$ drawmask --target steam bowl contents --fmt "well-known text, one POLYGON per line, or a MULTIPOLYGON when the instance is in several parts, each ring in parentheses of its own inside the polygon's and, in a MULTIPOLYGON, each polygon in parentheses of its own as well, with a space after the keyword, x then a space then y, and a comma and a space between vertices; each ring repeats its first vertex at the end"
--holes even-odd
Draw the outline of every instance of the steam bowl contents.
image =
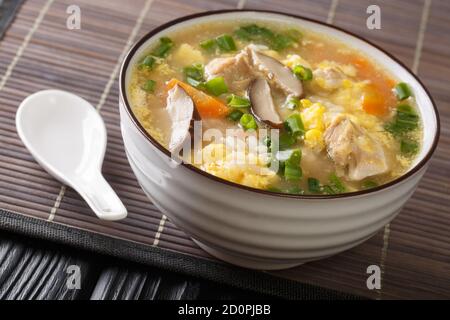
POLYGON ((128 90, 131 108, 146 131, 171 152, 178 151, 185 142, 192 139, 194 121, 201 121, 202 146, 200 150, 194 150, 194 144, 190 146, 193 155, 197 153, 197 162, 192 162, 193 156, 183 158, 206 172, 223 179, 250 187, 283 193, 332 195, 363 190, 382 185, 399 177, 409 169, 422 144, 422 126, 414 95, 409 85, 396 77, 363 53, 331 37, 292 25, 248 20, 238 20, 231 22, 216 22, 191 26, 162 37, 150 46, 133 66, 128 90), (221 138, 217 141, 208 141, 204 138, 208 129, 220 130, 221 138), (249 148, 249 139, 252 135, 257 141, 257 148, 249 148), (271 130, 277 130, 277 142, 271 140, 271 130))

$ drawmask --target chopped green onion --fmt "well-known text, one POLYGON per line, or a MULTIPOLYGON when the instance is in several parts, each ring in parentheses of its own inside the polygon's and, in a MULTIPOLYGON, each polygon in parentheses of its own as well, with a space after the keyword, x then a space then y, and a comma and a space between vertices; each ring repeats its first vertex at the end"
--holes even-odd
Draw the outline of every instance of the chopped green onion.
POLYGON ((169 38, 167 37, 163 37, 158 40, 160 40, 160 44, 152 51, 152 55, 158 57, 162 58, 166 57, 169 52, 174 45, 173 41, 169 38))
POLYGON ((200 43, 200 47, 205 50, 209 52, 211 52, 215 51, 216 47, 217 47, 217 43, 215 39, 208 39, 201 42, 200 43))
POLYGON ((234 108, 246 108, 250 107, 250 100, 244 97, 238 96, 234 94, 232 94, 228 97, 227 102, 228 106, 234 108))
POLYGON ((144 67, 149 69, 152 70, 157 60, 156 59, 156 58, 150 55, 147 55, 142 61, 139 66, 142 67, 144 67))
POLYGON ((236 122, 240 120, 243 114, 244 113, 239 110, 234 110, 230 112, 227 117, 228 117, 229 120, 236 122))
POLYGON ((289 30, 285 33, 276 33, 267 28, 259 26, 255 24, 251 24, 239 27, 234 33, 237 38, 244 41, 250 41, 256 43, 262 43, 274 50, 279 51, 292 46, 294 42, 298 41, 299 35, 298 33, 291 30, 289 30))
POLYGON ((215 96, 219 96, 220 95, 228 92, 228 88, 225 82, 223 77, 216 77, 206 82, 205 85, 206 90, 211 94, 215 96))
POLYGON ((330 176, 329 180, 330 182, 330 188, 337 194, 346 192, 346 188, 345 186, 339 177, 334 173, 333 172, 330 176))
POLYGON ((412 95, 411 91, 407 83, 401 82, 396 85, 394 89, 398 100, 402 100, 406 99, 412 95))
POLYGON ((286 129, 290 132, 293 137, 297 137, 303 135, 305 132, 305 130, 300 114, 296 113, 292 113, 286 120, 284 124, 286 129))
POLYGON ((299 186, 294 186, 286 190, 286 193, 293 194, 301 195, 305 193, 304 192, 299 186))
POLYGON ((269 186, 266 190, 272 192, 282 193, 282 190, 278 188, 273 186, 269 186))
POLYGON ((376 181, 370 180, 366 180, 368 181, 363 181, 362 186, 363 189, 369 189, 374 188, 378 186, 378 183, 374 182, 376 181))
POLYGON ((292 98, 288 98, 284 105, 289 109, 293 110, 294 109, 298 108, 300 105, 300 101, 299 99, 295 97, 290 97, 292 98))
POLYGON ((302 32, 296 29, 290 29, 286 31, 286 36, 290 37, 293 41, 297 41, 298 42, 303 36, 302 32))
POLYGON ((285 159, 284 168, 284 175, 286 180, 289 181, 297 181, 301 179, 302 175, 302 171, 300 166, 301 158, 301 150, 299 149, 293 149, 295 150, 291 150, 290 156, 286 161, 285 159))
POLYGON ((266 147, 270 148, 271 146, 271 137, 267 135, 267 136, 264 137, 263 142, 266 147))
POLYGON ((302 170, 300 166, 295 166, 297 167, 291 166, 289 166, 285 164, 284 172, 284 176, 287 181, 298 181, 301 179, 302 175, 302 170))
POLYGON ((200 82, 204 80, 204 68, 202 64, 197 63, 190 66, 188 66, 183 69, 183 73, 184 73, 186 79, 191 78, 200 82))
POLYGON ((186 82, 190 85, 197 88, 204 89, 204 82, 196 80, 192 78, 188 77, 187 79, 186 77, 186 82))
POLYGON ((313 75, 312 70, 308 68, 301 65, 297 65, 293 68, 293 72, 298 79, 304 81, 309 81, 313 79, 313 75))
POLYGON ((385 126, 386 130, 395 136, 398 136, 415 129, 418 127, 419 117, 412 107, 408 105, 399 105, 397 108, 397 112, 393 121, 385 126))
POLYGON ((320 181, 318 179, 314 178, 308 178, 307 183, 308 181, 308 188, 309 192, 314 193, 320 193, 321 191, 320 185, 320 181))
POLYGON ((329 185, 325 185, 321 187, 321 191, 326 194, 329 195, 331 195, 336 194, 335 190, 330 186, 329 185))
POLYGON ((217 45, 222 52, 228 52, 235 51, 236 49, 236 45, 233 39, 230 35, 226 34, 223 35, 218 37, 217 36, 216 41, 217 45))
POLYGON ((258 127, 257 123, 253 116, 250 114, 243 114, 240 119, 240 123, 244 130, 256 130, 258 127))
POLYGON ((280 51, 287 48, 291 46, 294 41, 291 37, 281 34, 276 34, 273 38, 271 45, 271 49, 278 51, 280 51))
POLYGON ((280 150, 284 150, 290 147, 297 142, 297 138, 286 132, 282 132, 279 136, 279 148, 280 150))
POLYGON ((419 150, 419 145, 417 142, 409 140, 403 139, 402 139, 400 143, 400 146, 401 152, 403 155, 410 156, 416 154, 419 150))
POLYGON ((144 84, 142 88, 144 90, 148 92, 154 93, 152 92, 154 92, 155 84, 156 86, 156 81, 152 80, 147 80, 144 84))

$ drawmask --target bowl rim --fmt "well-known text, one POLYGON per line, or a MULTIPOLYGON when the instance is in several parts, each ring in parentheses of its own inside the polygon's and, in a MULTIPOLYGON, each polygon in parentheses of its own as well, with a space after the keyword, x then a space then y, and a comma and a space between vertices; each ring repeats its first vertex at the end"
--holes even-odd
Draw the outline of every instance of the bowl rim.
POLYGON ((379 192, 392 187, 405 181, 423 168, 431 158, 437 147, 440 135, 440 117, 436 104, 429 91, 421 80, 402 62, 397 58, 376 44, 346 29, 317 20, 299 15, 271 10, 249 9, 225 9, 202 12, 184 16, 177 18, 158 26, 147 33, 138 40, 134 44, 127 53, 120 68, 119 83, 120 99, 122 99, 126 111, 131 120, 138 130, 146 139, 149 142, 166 156, 171 157, 170 152, 147 132, 138 120, 132 111, 126 93, 126 74, 131 60, 135 54, 147 40, 164 30, 180 23, 202 17, 220 14, 243 12, 250 12, 272 14, 290 17, 297 19, 304 20, 335 29, 360 40, 382 52, 407 71, 421 86, 430 100, 434 114, 436 118, 436 129, 432 145, 427 153, 416 165, 403 175, 387 183, 374 188, 332 195, 314 194, 303 195, 269 191, 246 186, 220 178, 204 171, 188 163, 181 162, 182 166, 213 181, 233 187, 268 196, 272 196, 285 198, 322 200, 325 199, 332 199, 351 198, 379 192))

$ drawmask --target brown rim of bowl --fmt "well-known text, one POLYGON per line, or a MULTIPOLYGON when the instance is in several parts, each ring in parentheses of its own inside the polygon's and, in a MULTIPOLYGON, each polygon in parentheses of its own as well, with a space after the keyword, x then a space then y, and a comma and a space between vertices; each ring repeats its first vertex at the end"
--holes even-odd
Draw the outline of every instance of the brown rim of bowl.
POLYGON ((432 104, 437 123, 433 144, 428 152, 421 161, 405 174, 400 177, 380 186, 374 188, 352 192, 333 195, 300 195, 269 191, 245 186, 217 177, 202 170, 192 165, 183 162, 182 165, 194 172, 214 181, 233 187, 265 195, 301 199, 326 199, 347 198, 364 195, 377 192, 391 187, 406 180, 420 170, 431 158, 437 146, 440 133, 440 120, 438 111, 435 103, 428 90, 422 82, 411 70, 395 57, 377 45, 347 30, 316 20, 292 14, 268 10, 260 10, 252 9, 246 10, 231 9, 227 10, 221 10, 202 12, 178 18, 161 25, 150 31, 134 44, 127 54, 120 70, 120 97, 123 101, 126 107, 127 114, 131 117, 132 121, 137 128, 146 139, 161 152, 170 158, 171 156, 170 152, 151 136, 145 130, 137 119, 132 111, 126 95, 125 81, 126 71, 132 58, 138 49, 150 38, 154 36, 158 33, 172 26, 185 21, 201 17, 219 14, 238 12, 249 12, 273 14, 295 18, 308 21, 335 29, 354 37, 374 47, 384 53, 411 74, 422 87, 426 93, 432 104))

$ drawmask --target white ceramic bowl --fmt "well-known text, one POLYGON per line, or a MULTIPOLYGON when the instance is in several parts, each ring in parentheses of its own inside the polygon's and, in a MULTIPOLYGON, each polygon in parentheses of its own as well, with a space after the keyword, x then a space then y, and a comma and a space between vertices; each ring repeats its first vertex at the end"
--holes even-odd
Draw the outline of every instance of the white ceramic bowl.
POLYGON ((204 250, 221 259, 244 267, 260 269, 280 269, 292 267, 306 262, 331 256, 355 246, 369 238, 395 217, 412 194, 425 171, 429 160, 436 147, 439 134, 439 121, 437 111, 431 98, 422 84, 408 69, 390 55, 374 45, 346 31, 317 21, 280 13, 260 11, 236 11, 232 10, 203 13, 181 18, 159 27, 147 34, 131 49, 122 66, 120 80, 120 104, 121 128, 126 151, 131 166, 142 188, 157 207, 176 225, 192 237, 204 250), (410 84, 415 95, 424 125, 424 138, 423 147, 411 169, 403 176, 385 185, 369 190, 333 196, 307 196, 280 194, 250 188, 226 181, 208 174, 188 164, 173 165, 170 159, 170 153, 145 131, 131 111, 127 96, 127 86, 130 76, 130 66, 136 62, 150 44, 163 36, 191 25, 203 22, 235 19, 256 19, 287 23, 332 36, 365 53, 400 79, 410 84))

